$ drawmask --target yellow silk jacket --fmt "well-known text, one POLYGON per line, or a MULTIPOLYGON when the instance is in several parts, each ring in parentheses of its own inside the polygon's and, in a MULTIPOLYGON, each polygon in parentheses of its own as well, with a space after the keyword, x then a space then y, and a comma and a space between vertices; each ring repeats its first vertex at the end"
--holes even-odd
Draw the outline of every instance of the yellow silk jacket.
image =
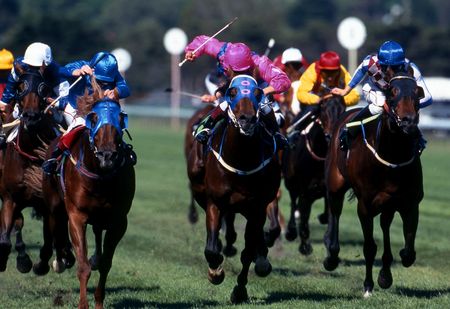
MULTIPOLYGON (((341 71, 337 85, 327 85, 325 80, 319 83, 318 79, 320 75, 316 69, 316 64, 314 61, 307 69, 302 75, 300 79, 300 85, 297 91, 297 97, 301 104, 312 105, 318 103, 319 98, 328 93, 329 91, 326 87, 332 88, 337 87, 344 89, 351 79, 351 77, 347 70, 341 65, 341 71)), ((360 96, 356 89, 352 89, 344 98, 346 106, 351 106, 356 104, 359 102, 360 96)))

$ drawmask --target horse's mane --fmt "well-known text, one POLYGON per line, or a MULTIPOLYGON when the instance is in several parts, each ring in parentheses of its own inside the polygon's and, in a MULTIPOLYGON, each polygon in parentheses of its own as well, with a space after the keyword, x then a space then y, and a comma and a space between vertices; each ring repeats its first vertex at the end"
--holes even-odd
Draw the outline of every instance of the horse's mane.
POLYGON ((86 89, 83 95, 77 98, 77 115, 80 116, 84 117, 92 111, 92 108, 95 103, 103 98, 103 91, 99 85, 94 77, 95 76, 91 76, 91 84, 93 92, 90 94, 88 90, 89 89, 86 89))

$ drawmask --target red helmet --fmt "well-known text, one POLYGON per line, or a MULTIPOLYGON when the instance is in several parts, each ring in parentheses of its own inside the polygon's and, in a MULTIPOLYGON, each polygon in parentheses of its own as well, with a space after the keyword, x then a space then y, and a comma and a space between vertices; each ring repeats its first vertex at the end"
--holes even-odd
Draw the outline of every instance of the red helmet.
POLYGON ((339 69, 341 64, 339 55, 336 52, 332 51, 329 51, 322 53, 318 62, 317 63, 318 68, 324 70, 335 70, 339 69))
POLYGON ((250 49, 245 44, 241 43, 229 43, 226 49, 224 56, 224 66, 230 68, 234 71, 240 72, 245 71, 252 67, 254 64, 252 58, 252 53, 250 49))

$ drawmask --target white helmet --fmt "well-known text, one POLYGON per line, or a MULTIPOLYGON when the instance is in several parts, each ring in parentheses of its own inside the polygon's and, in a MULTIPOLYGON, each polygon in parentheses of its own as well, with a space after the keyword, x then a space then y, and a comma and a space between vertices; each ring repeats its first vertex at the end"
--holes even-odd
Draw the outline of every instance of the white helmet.
POLYGON ((302 58, 302 54, 299 49, 291 47, 291 48, 286 49, 282 54, 282 56, 281 60, 282 64, 286 64, 288 62, 301 62, 303 57, 302 58))
POLYGON ((34 66, 41 66, 43 62, 47 67, 52 61, 52 55, 50 47, 46 44, 38 42, 37 42, 30 44, 27 48, 25 52, 23 62, 29 65, 34 66))

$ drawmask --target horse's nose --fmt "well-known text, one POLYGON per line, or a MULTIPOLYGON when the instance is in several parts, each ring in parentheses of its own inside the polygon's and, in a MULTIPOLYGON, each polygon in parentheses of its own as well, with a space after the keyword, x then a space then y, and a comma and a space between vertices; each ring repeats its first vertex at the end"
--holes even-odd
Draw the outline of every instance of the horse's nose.
POLYGON ((29 127, 34 125, 38 123, 40 119, 41 114, 33 111, 24 111, 22 114, 23 119, 24 119, 27 126, 29 127))
POLYGON ((117 152, 113 151, 101 151, 96 153, 100 163, 100 167, 104 169, 110 169, 114 167, 114 164, 118 156, 117 152))
POLYGON ((417 126, 418 120, 417 122, 417 117, 409 115, 402 117, 400 122, 400 126, 403 130, 405 133, 410 134, 416 131, 417 130, 417 126))

